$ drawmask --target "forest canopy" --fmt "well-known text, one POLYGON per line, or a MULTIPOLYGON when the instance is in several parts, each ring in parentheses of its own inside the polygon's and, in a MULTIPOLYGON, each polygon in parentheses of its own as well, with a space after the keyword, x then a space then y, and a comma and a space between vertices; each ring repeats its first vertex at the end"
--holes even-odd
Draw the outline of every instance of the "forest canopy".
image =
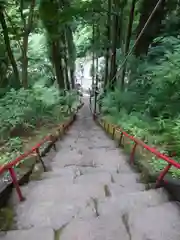
MULTIPOLYGON (((91 73, 92 77, 92 85, 99 85, 101 93, 98 97, 102 115, 144 141, 156 146, 169 155, 176 153, 177 162, 180 155, 180 73, 179 67, 180 57, 180 20, 179 16, 180 10, 180 0, 174 0, 87 0, 8 0, 0 0, 0 103, 1 143, 11 138, 11 132, 19 126, 27 128, 36 125, 37 121, 44 119, 49 120, 51 115, 55 117, 59 105, 66 109, 72 104, 75 98, 75 67, 76 59, 87 56, 91 57, 92 61, 91 73), (100 57, 104 59, 104 63, 100 65, 99 61, 100 57), (36 116, 35 120, 32 116, 36 116)), ((153 160, 153 167, 159 170, 164 166, 164 162, 153 160)), ((173 171, 174 176, 180 173, 173 171)))

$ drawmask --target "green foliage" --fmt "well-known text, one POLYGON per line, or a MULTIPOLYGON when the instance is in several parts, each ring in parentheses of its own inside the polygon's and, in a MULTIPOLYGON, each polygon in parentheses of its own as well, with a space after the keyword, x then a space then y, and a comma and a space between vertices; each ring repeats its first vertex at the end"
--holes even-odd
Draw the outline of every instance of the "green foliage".
POLYGON ((180 103, 179 92, 180 94, 179 64, 180 59, 179 55, 180 49, 180 41, 172 37, 164 37, 166 38, 157 39, 154 46, 150 49, 148 56, 138 61, 135 59, 131 59, 129 66, 133 66, 132 71, 130 82, 128 88, 128 92, 134 92, 136 99, 136 111, 138 106, 140 104, 140 108, 152 117, 164 116, 165 117, 173 117, 179 114, 179 109, 178 107, 180 103))
MULTIPOLYGON (((180 40, 174 37, 157 38, 149 51, 148 55, 138 60, 133 57, 128 61, 128 66, 131 70, 131 74, 128 82, 125 91, 121 91, 117 89, 113 92, 109 92, 102 101, 102 110, 104 115, 109 116, 111 120, 131 134, 141 139, 150 145, 154 145, 159 148, 160 152, 163 149, 166 154, 170 156, 175 152, 177 156, 175 160, 179 161, 180 153, 180 117, 179 113, 180 97, 180 76, 179 72, 180 56, 180 40)), ((167 164, 163 161, 153 157, 150 161, 150 163, 155 171, 161 171, 167 164)), ((179 177, 180 175, 179 171, 173 168, 170 171, 173 177, 179 177)))
POLYGON ((35 33, 30 35, 29 40, 29 47, 28 51, 29 59, 29 81, 31 86, 36 85, 42 85, 51 86, 52 84, 55 80, 53 68, 48 55, 47 44, 46 37, 44 33, 38 34, 39 33, 35 33))
POLYGON ((21 138, 19 137, 13 137, 15 138, 11 138, 7 143, 6 146, 9 150, 11 152, 17 151, 20 152, 22 151, 22 147, 23 143, 21 138))
MULTIPOLYGON (((68 92, 67 96, 59 96, 58 90, 55 89, 55 87, 51 88, 43 87, 31 90, 27 90, 21 89, 18 91, 12 90, 5 95, 4 98, 0 99, 0 121, 1 125, 0 134, 2 140, 7 138, 16 131, 17 127, 19 131, 22 131, 29 128, 34 128, 38 122, 44 123, 46 122, 59 120, 59 116, 56 120, 58 113, 56 113, 62 106, 71 108, 74 101, 74 95, 68 92)), ((61 119, 63 118, 63 114, 61 114, 61 119)), ((21 134, 21 132, 18 133, 21 134)))
POLYGON ((77 53, 77 57, 84 57, 91 48, 92 29, 92 27, 88 25, 79 25, 77 29, 76 30, 75 37, 74 37, 76 44, 77 53))
POLYGON ((13 89, 0 99, 0 121, 1 127, 0 131, 1 145, 0 163, 1 165, 14 159, 18 156, 23 153, 23 138, 28 136, 40 127, 45 126, 47 127, 57 123, 58 124, 68 116, 72 113, 73 109, 77 107, 78 101, 77 92, 74 91, 65 93, 64 92, 60 93, 55 87, 48 88, 40 86, 29 90, 21 89, 17 91, 13 90, 13 89))

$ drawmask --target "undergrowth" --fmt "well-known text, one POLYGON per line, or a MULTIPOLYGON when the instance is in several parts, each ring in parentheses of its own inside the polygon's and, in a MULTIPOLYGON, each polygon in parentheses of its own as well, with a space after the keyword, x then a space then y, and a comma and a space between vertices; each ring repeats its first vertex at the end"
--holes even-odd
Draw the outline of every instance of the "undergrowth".
MULTIPOLYGON (((173 37, 165 37, 160 39, 156 39, 154 45, 150 48, 147 56, 140 59, 133 57, 130 58, 127 65, 131 72, 126 82, 125 89, 121 90, 117 88, 113 91, 108 91, 104 97, 100 98, 102 114, 110 121, 122 127, 126 131, 131 134, 147 143, 151 146, 155 146, 160 151, 170 156, 175 155, 175 160, 180 163, 180 113, 179 109, 180 101, 180 76, 179 72, 180 54, 180 40, 173 37)), ((149 162, 155 171, 161 171, 167 163, 162 160, 153 157, 149 162)), ((173 177, 180 177, 180 171, 173 168, 170 171, 173 177)))
POLYGON ((23 152, 24 148, 24 143, 25 139, 34 134, 35 130, 37 135, 37 129, 45 128, 50 129, 57 124, 61 122, 71 114, 73 110, 76 106, 78 102, 78 97, 76 91, 58 93, 60 92, 54 87, 48 88, 40 86, 32 89, 24 90, 26 89, 21 89, 17 91, 13 89, 6 94, 3 98, 0 98, 0 122, 1 126, 0 131, 0 141, 1 145, 0 164, 10 161, 23 152))
MULTIPOLYGON (((127 132, 135 137, 140 139, 146 143, 151 146, 155 146, 159 151, 171 157, 175 152, 176 156, 174 157, 176 161, 180 162, 180 117, 178 116, 173 119, 151 118, 142 113, 138 112, 132 110, 128 112, 122 105, 122 98, 118 102, 118 97, 121 93, 117 91, 108 94, 102 101, 102 106, 101 110, 104 117, 109 121, 114 124, 121 127, 127 132)), ((149 162, 154 170, 154 171, 158 172, 164 168, 168 164, 164 161, 156 158, 157 157, 152 157, 152 159, 148 159, 149 162)), ((180 173, 179 170, 172 168, 170 171, 173 177, 180 177, 180 173)))

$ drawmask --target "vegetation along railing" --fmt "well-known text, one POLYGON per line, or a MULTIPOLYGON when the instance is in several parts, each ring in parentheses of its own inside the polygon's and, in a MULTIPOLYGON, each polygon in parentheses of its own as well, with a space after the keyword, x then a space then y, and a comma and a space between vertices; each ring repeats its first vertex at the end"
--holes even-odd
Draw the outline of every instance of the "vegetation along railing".
POLYGON ((129 139, 134 142, 134 144, 131 151, 130 158, 130 162, 133 164, 135 160, 135 154, 137 146, 139 145, 143 148, 155 155, 158 158, 163 160, 167 162, 167 166, 161 171, 157 179, 156 183, 156 187, 158 187, 161 181, 163 181, 165 176, 168 172, 172 166, 173 166, 178 169, 180 169, 180 164, 170 157, 166 155, 161 153, 156 149, 152 147, 149 146, 142 141, 138 139, 131 135, 130 135, 121 128, 115 125, 111 124, 104 120, 93 115, 93 118, 97 120, 100 125, 101 125, 108 133, 111 127, 111 132, 113 139, 114 137, 116 132, 118 132, 120 133, 119 144, 121 144, 123 136, 127 137, 129 139))
MULTIPOLYGON (((56 148, 55 145, 56 140, 57 142, 57 137, 52 135, 48 135, 28 151, 18 157, 10 162, 0 167, 0 175, 7 171, 9 171, 9 173, 11 177, 12 182, 15 188, 18 195, 19 200, 22 201, 25 199, 22 194, 17 177, 16 173, 14 169, 15 166, 26 158, 34 154, 36 154, 36 155, 38 159, 41 163, 43 167, 44 171, 46 171, 46 168, 39 151, 40 147, 47 142, 50 141, 50 144, 56 148)), ((59 135, 65 132, 69 127, 75 119, 76 112, 68 121, 63 124, 60 124, 58 128, 57 129, 58 135, 59 135)), ((77 110, 81 108, 83 105, 82 103, 77 109, 77 110)))

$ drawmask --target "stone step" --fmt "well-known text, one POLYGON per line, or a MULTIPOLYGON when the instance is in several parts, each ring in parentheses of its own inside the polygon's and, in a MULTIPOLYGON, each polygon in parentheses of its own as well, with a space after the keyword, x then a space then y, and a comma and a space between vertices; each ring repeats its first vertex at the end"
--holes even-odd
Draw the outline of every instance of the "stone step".
POLYGON ((98 202, 98 208, 100 215, 105 215, 111 213, 112 213, 116 214, 117 212, 121 215, 128 213, 129 213, 135 209, 142 209, 154 206, 156 206, 160 205, 169 201, 169 199, 167 193, 162 189, 150 189, 152 190, 145 191, 135 192, 118 195, 119 196, 114 196, 98 202))
POLYGON ((143 240, 147 239, 156 240, 179 240, 180 238, 180 213, 179 206, 177 206, 175 202, 171 202, 167 203, 164 203, 164 204, 153 207, 152 207, 145 209, 140 210, 142 211, 137 211, 134 209, 135 211, 129 213, 126 218, 127 218, 127 225, 128 225, 132 240, 143 240))
POLYGON ((9 231, 6 236, 3 236, 3 240, 26 239, 45 239, 49 240, 54 239, 59 240, 56 233, 60 234, 60 240, 117 240, 121 239, 126 240, 179 240, 178 232, 179 224, 179 213, 174 203, 169 202, 168 196, 163 189, 152 189, 145 192, 145 187, 140 181, 139 175, 135 173, 129 165, 123 151, 115 147, 115 143, 106 137, 106 134, 98 127, 94 123, 86 105, 74 125, 62 141, 57 142, 57 152, 54 157, 54 152, 52 152, 53 159, 47 158, 47 161, 51 162, 51 171, 42 174, 42 180, 30 182, 27 186, 22 187, 23 194, 26 198, 26 201, 16 204, 15 210, 17 231, 9 231))
POLYGON ((30 228, 32 229, 24 230, 18 230, 8 231, 6 234, 0 235, 0 239, 3 240, 33 240, 31 239, 38 240, 54 240, 54 231, 50 228, 30 228))
POLYGON ((135 183, 140 182, 140 175, 138 173, 134 173, 133 172, 129 173, 122 173, 116 174, 118 173, 112 173, 112 178, 114 182, 122 186, 129 185, 135 183))
POLYGON ((138 183, 136 183, 136 182, 132 184, 128 184, 120 185, 116 183, 112 183, 107 185, 108 189, 109 187, 110 196, 114 198, 119 198, 120 200, 123 194, 131 193, 139 191, 144 191, 145 189, 145 188, 144 184, 138 183))
POLYGON ((92 185, 101 184, 106 185, 111 183, 111 174, 107 172, 94 172, 93 174, 93 172, 88 174, 77 176, 77 177, 74 182, 76 183, 83 184, 85 187, 86 183, 88 187, 88 185, 92 185))
POLYGON ((100 216, 96 218, 85 220, 81 220, 75 219, 64 228, 60 236, 60 240, 70 240, 74 239, 83 240, 118 240, 120 239, 125 240, 129 240, 129 236, 126 229, 121 217, 120 217, 116 215, 110 215, 108 216, 100 216))
MULTIPOLYGON (((54 169, 48 172, 46 172, 42 174, 41 179, 45 179, 56 178, 60 178, 67 179, 67 181, 71 181, 73 184, 73 179, 75 178, 77 170, 77 167, 75 166, 69 166, 71 167, 61 168, 54 169)), ((58 180, 59 182, 59 179, 58 180)))
POLYGON ((95 184, 87 183, 83 183, 70 184, 70 182, 62 182, 62 178, 54 178, 50 179, 36 182, 36 185, 31 185, 25 196, 27 200, 17 205, 15 210, 17 218, 16 222, 19 229, 28 228, 33 226, 40 227, 50 227, 54 229, 59 229, 65 224, 70 221, 81 211, 86 208, 89 203, 90 199, 105 199, 104 184, 99 183, 95 184))

